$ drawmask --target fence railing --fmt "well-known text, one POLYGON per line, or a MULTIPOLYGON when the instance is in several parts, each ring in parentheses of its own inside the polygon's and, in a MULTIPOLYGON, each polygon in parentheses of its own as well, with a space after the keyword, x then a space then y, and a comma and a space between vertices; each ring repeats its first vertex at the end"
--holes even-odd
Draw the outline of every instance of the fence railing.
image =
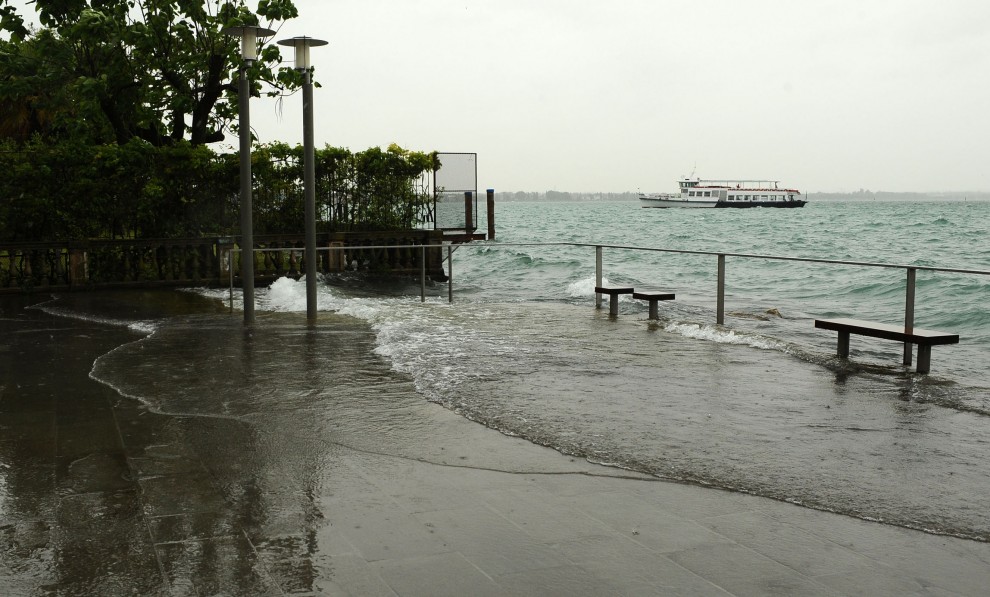
MULTIPOLYGON (((240 271, 238 263, 231 272, 230 250, 237 246, 235 236, 187 239, 97 240, 68 243, 38 243, 0 242, 0 292, 62 291, 107 288, 200 285, 222 286, 231 275, 237 276, 240 271)), ((323 253, 316 269, 322 273, 341 271, 352 263, 367 271, 390 273, 412 273, 424 268, 436 279, 443 280, 443 258, 435 240, 442 238, 442 232, 417 230, 323 234, 318 242, 322 246, 340 247, 345 253, 323 253), (426 253, 408 248, 425 246, 435 247, 426 253), (334 261, 329 258, 335 255, 341 258, 334 261)), ((255 235, 254 246, 258 250, 254 283, 266 284, 281 276, 300 276, 303 271, 305 241, 302 235, 255 235)))
MULTIPOLYGON (((239 269, 233 259, 240 251, 231 238, 131 241, 95 241, 68 245, 9 243, 0 246, 0 291, 20 291, 34 289, 69 290, 78 288, 147 285, 229 284, 232 289, 239 269)), ((410 233, 406 231, 390 233, 360 233, 345 240, 330 240, 318 248, 319 262, 318 271, 325 273, 375 264, 384 272, 410 274, 418 271, 421 281, 421 300, 425 301, 427 276, 448 283, 448 300, 453 303, 453 246, 424 237, 413 243, 402 242, 410 233)), ((716 257, 716 323, 724 326, 727 258, 798 262, 900 270, 904 271, 904 327, 914 328, 917 271, 990 276, 990 270, 984 270, 758 254, 567 242, 535 243, 482 242, 483 246, 497 248, 518 246, 595 248, 595 286, 601 286, 604 276, 604 251, 636 251, 716 257)), ((304 243, 301 238, 256 238, 255 258, 259 279, 302 274, 304 243)), ((911 345, 905 344, 904 363, 910 365, 911 345)), ((596 292, 595 305, 601 307, 602 295, 596 292)), ((412 231, 427 235, 427 231, 412 231)))
MULTIPOLYGON (((563 242, 549 243, 499 243, 485 244, 494 247, 523 246, 564 246, 594 248, 596 257, 595 280, 596 286, 601 287, 604 275, 603 255, 604 249, 708 256, 716 258, 716 323, 723 326, 725 319, 726 257, 749 259, 813 263, 902 270, 905 272, 905 292, 904 327, 909 330, 914 328, 917 271, 922 271, 990 276, 990 270, 983 270, 857 261, 728 252, 673 249, 620 245, 563 242)), ((911 365, 912 344, 905 344, 903 364, 911 365)), ((602 293, 596 293, 595 300, 596 307, 600 309, 602 302, 602 293)))
MULTIPOLYGON (((578 247, 595 249, 595 286, 602 286, 604 275, 604 263, 603 254, 605 249, 693 255, 716 257, 716 323, 724 326, 727 257, 790 262, 799 262, 903 270, 905 274, 905 308, 904 315, 905 327, 913 328, 914 319, 917 271, 923 271, 990 276, 990 270, 984 270, 858 261, 713 251, 673 249, 633 246, 566 242, 534 243, 488 242, 480 241, 479 245, 492 248, 525 247, 578 247)), ((407 251, 410 256, 418 251, 446 249, 447 276, 449 284, 448 295, 451 303, 453 299, 453 253, 451 244, 411 244, 407 245, 357 245, 321 247, 317 250, 331 254, 347 251, 363 253, 370 251, 407 251)), ((596 308, 602 305, 602 293, 596 293, 596 308)), ((286 250, 278 249, 255 249, 259 253, 286 250)), ((418 261, 425 266, 428 261, 424 258, 418 261)), ((426 273, 421 276, 425 288, 426 273)))

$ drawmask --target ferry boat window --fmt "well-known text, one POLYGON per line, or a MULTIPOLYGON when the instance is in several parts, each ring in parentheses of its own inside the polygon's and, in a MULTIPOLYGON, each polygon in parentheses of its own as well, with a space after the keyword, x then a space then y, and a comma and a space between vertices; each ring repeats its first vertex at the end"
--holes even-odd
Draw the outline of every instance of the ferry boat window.
POLYGON ((766 195, 762 195, 762 199, 765 200, 767 200, 768 196, 766 195))
POLYGON ((709 197, 711 196, 711 192, 709 191, 705 191, 704 193, 704 197, 709 197))
POLYGON ((687 194, 691 197, 695 196, 695 192, 693 191, 691 191, 687 194))

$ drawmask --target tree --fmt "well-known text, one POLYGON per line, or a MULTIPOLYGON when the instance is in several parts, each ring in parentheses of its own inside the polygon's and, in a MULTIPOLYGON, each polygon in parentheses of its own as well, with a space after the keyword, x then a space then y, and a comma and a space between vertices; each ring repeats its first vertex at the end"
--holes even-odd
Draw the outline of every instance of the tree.
MULTIPOLYGON (((257 11, 251 12, 242 1, 179 0, 35 0, 34 6, 43 29, 35 34, 27 30, 20 15, 4 0, 0 0, 0 27, 12 37, 0 44, 0 135, 19 138, 36 133, 55 136, 80 135, 90 141, 124 144, 137 137, 158 147, 185 140, 197 145, 221 141, 237 114, 237 86, 234 81, 241 62, 238 40, 221 32, 227 26, 259 24, 259 17, 266 19, 268 28, 299 14, 291 0, 259 0, 257 11)), ((299 74, 289 67, 279 67, 281 57, 276 45, 265 45, 251 68, 252 95, 259 95, 263 84, 267 84, 272 95, 296 88, 302 82, 299 74)))

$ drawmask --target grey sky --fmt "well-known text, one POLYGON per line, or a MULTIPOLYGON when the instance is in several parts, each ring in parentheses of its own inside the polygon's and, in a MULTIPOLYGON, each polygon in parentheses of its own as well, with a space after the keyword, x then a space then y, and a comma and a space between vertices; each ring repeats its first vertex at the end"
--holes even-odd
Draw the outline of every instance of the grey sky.
MULTIPOLYGON (((580 191, 672 190, 677 177, 692 172, 714 178, 775 178, 809 191, 878 190, 990 190, 990 4, 983 0, 745 0, 621 0, 609 3, 584 0, 295 0, 302 17, 285 25, 280 36, 303 34, 330 40, 330 45, 312 52, 317 71, 317 142, 359 148, 396 142, 410 149, 478 152, 479 188, 580 191)), ((274 109, 258 101, 251 111, 261 138, 301 139, 300 98, 292 97, 279 122, 274 109)))
MULTIPOLYGON (((674 189, 676 178, 691 172, 713 178, 772 178, 808 191, 848 191, 866 188, 876 191, 990 190, 990 4, 984 0, 616 0, 294 0, 301 17, 284 25, 276 39, 304 34, 331 42, 311 53, 322 88, 316 90, 316 142, 359 150, 395 142, 409 149, 478 152, 479 189, 543 191, 665 191, 674 189)), ((280 111, 273 99, 252 101, 252 123, 262 141, 301 142, 301 96, 286 97, 280 111)))

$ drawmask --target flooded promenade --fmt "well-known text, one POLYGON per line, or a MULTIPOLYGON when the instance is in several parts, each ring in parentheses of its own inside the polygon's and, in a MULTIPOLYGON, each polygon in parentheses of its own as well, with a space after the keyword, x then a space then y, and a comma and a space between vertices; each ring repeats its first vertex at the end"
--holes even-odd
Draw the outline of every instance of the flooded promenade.
MULTIPOLYGON (((47 310, 31 308, 49 297, 0 296, 0 595, 982 595, 990 584, 990 544, 894 527, 750 495, 676 483, 589 463, 494 431, 422 398, 411 379, 375 355, 375 337, 365 321, 326 312, 312 328, 296 317, 265 313, 252 330, 200 295, 167 291, 66 295, 47 310), (149 343, 141 327, 120 324, 167 319, 149 343), (118 374, 108 384, 108 358, 118 374), (157 352, 168 348, 168 368, 157 352)), ((773 352, 762 359, 789 359, 773 352)))

